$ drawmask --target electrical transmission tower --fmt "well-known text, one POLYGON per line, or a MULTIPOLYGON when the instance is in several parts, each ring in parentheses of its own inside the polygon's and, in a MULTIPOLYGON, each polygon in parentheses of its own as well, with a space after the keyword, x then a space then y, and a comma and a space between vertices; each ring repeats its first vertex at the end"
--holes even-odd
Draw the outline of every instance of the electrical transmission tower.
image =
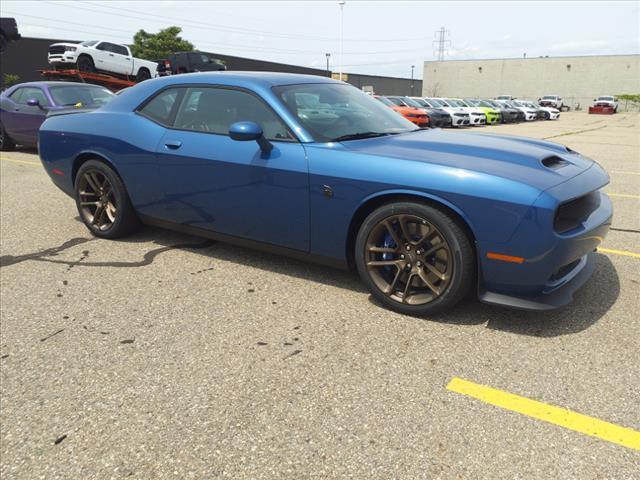
POLYGON ((446 50, 451 44, 449 37, 450 32, 443 27, 438 30, 434 33, 435 40, 432 42, 435 48, 434 55, 437 50, 437 57, 438 61, 443 61, 445 56, 446 50))

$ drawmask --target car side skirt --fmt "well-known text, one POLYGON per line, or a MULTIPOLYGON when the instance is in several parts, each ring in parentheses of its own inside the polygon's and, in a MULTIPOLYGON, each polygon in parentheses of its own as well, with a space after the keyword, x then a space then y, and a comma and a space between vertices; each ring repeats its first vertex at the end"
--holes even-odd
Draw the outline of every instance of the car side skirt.
POLYGON ((280 246, 239 237, 201 228, 169 221, 152 217, 145 215, 139 215, 140 220, 146 225, 162 228, 209 239, 269 253, 342 270, 349 270, 349 266, 346 260, 338 259, 280 246))

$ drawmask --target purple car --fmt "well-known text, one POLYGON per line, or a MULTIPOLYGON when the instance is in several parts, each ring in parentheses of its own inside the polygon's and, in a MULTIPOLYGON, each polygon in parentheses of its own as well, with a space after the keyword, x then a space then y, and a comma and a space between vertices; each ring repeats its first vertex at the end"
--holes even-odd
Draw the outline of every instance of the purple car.
POLYGON ((101 86, 69 82, 44 81, 18 84, 9 88, 0 94, 0 151, 10 151, 18 144, 29 146, 36 146, 38 131, 49 112, 53 112, 71 108, 82 108, 86 109, 99 108, 111 100, 115 95, 109 90, 101 86))

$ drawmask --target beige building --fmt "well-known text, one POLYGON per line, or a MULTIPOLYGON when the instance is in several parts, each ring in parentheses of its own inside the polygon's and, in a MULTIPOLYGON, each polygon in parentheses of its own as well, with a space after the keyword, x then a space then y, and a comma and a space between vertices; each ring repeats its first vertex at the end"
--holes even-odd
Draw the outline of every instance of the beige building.
POLYGON ((425 61, 424 65, 423 88, 423 96, 448 97, 479 97, 492 98, 498 95, 510 95, 524 99, 535 100, 544 95, 560 95, 565 103, 573 109, 579 104, 580 108, 586 109, 596 96, 640 93, 640 55, 609 55, 603 56, 557 57, 482 60, 425 61))

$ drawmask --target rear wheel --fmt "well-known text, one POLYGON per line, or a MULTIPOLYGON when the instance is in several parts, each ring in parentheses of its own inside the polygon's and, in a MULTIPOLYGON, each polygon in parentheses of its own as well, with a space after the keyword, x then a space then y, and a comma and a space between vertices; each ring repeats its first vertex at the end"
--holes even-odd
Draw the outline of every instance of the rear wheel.
POLYGON ((75 196, 77 208, 82 220, 93 235, 103 238, 118 238, 130 233, 138 224, 138 219, 122 181, 115 171, 104 163, 96 160, 89 160, 80 167, 75 180, 75 196))
POLYGON ((95 71, 95 67, 92 58, 87 55, 83 55, 78 58, 77 63, 77 69, 82 72, 86 72, 90 73, 95 71))
POLYGON ((453 307, 467 294, 475 278, 474 253, 469 239, 457 221, 439 209, 419 203, 401 202, 382 206, 367 217, 359 230, 356 242, 355 259, 360 276, 376 299, 386 306, 401 313, 418 316, 437 313, 453 307))
POLYGON ((151 75, 148 69, 144 68, 140 68, 136 76, 136 82, 138 83, 147 80, 151 78, 151 75))
POLYGON ((0 122, 0 151, 11 151, 15 149, 15 143, 9 136, 5 130, 3 125, 0 122))

